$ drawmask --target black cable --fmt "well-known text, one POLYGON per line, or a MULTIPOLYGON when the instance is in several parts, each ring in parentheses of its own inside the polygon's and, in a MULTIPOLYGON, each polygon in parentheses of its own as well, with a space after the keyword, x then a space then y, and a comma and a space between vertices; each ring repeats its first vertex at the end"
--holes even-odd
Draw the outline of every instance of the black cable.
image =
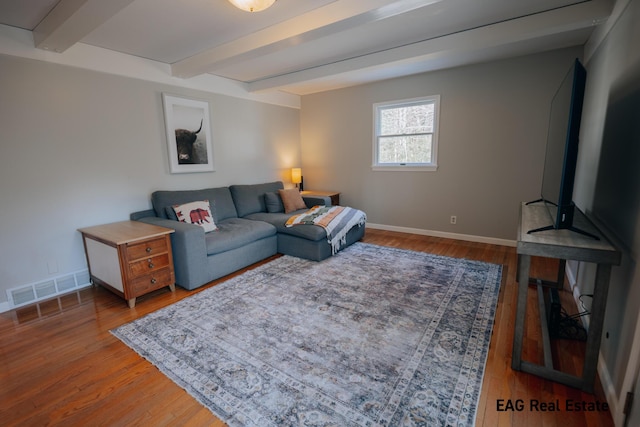
POLYGON ((560 317, 557 326, 554 338, 570 339, 573 340, 586 341, 587 337, 587 331, 578 319, 583 316, 590 313, 586 311, 573 316, 566 313, 565 308, 561 308, 560 317))

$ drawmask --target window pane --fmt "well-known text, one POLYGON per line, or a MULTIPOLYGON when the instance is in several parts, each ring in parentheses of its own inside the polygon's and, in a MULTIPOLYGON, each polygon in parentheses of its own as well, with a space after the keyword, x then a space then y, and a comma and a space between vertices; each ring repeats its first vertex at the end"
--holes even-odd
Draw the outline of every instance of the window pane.
POLYGON ((429 133, 433 132, 434 111, 434 103, 423 104, 404 107, 394 107, 384 108, 380 110, 380 135, 392 135, 422 133, 429 133))
POLYGON ((432 135, 412 135, 410 136, 384 137, 379 137, 379 144, 378 163, 382 164, 387 163, 432 163, 432 135))

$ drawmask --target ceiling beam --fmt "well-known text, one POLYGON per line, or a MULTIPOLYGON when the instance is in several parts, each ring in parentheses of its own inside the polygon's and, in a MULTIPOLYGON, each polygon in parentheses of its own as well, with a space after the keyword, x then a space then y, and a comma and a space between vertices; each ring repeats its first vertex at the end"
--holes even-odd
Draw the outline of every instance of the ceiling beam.
POLYGON ((402 65, 408 63, 415 63, 421 60, 425 61, 448 56, 465 51, 490 48, 539 38, 596 25, 604 21, 611 14, 611 3, 607 0, 595 0, 527 16, 411 44, 346 60, 259 80, 248 84, 249 91, 256 92, 278 89, 286 90, 287 86, 295 86, 305 82, 322 81, 338 75, 345 74, 360 70, 377 69, 387 66, 402 65))
POLYGON ((83 38, 135 0, 61 0, 37 26, 33 31, 34 44, 36 48, 53 51, 59 53, 63 52, 83 38))
POLYGON ((357 26, 381 20, 437 3, 443 0, 402 0, 391 2, 387 0, 369 0, 365 3, 360 0, 341 0, 327 5, 228 43, 216 47, 173 64, 171 68, 173 77, 189 78, 201 74, 215 71, 234 64, 278 51, 285 48, 301 44, 357 26))

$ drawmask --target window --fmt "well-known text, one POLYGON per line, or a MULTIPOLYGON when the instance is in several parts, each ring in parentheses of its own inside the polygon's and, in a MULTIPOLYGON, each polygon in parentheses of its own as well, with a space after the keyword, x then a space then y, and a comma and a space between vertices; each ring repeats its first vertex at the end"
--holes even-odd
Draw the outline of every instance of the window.
POLYGON ((374 137, 373 170, 437 170, 437 128, 439 112, 439 95, 427 97, 374 104, 374 137))

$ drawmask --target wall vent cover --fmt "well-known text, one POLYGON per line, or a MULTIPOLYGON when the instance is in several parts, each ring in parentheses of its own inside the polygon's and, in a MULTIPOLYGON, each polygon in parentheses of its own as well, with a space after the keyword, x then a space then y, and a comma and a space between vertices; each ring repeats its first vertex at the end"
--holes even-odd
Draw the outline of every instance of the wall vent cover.
POLYGON ((10 308, 14 308, 33 303, 67 293, 71 291, 83 288, 91 285, 89 272, 87 268, 86 269, 70 273, 51 279, 44 280, 40 282, 33 283, 14 288, 8 289, 7 294, 10 308))

